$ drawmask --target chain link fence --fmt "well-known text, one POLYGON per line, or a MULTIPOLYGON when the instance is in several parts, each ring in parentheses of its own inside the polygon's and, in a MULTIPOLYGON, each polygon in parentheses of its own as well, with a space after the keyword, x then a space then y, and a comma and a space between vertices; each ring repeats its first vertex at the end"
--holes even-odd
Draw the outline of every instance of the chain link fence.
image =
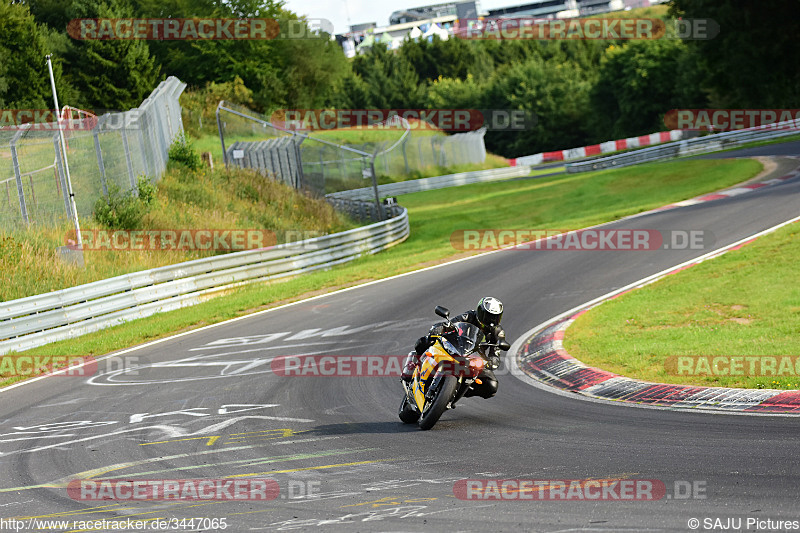
POLYGON ((322 195, 369 186, 374 173, 377 184, 400 181, 444 173, 448 168, 485 162, 487 153, 484 142, 485 129, 449 135, 430 129, 417 129, 396 115, 388 121, 365 129, 330 130, 309 135, 285 129, 271 122, 267 117, 243 107, 222 101, 217 108, 217 120, 226 165, 258 169, 265 175, 318 195, 322 195))
POLYGON ((170 145, 182 130, 181 111, 178 99, 186 85, 173 76, 161 83, 138 108, 118 113, 109 113, 96 117, 83 113, 77 121, 68 116, 61 124, 66 146, 66 158, 59 145, 59 126, 55 124, 28 124, 0 129, 0 228, 10 230, 34 224, 43 225, 57 224, 72 217, 68 193, 66 165, 68 165, 78 216, 90 216, 98 199, 109 194, 110 190, 136 190, 137 180, 141 175, 154 182, 160 179, 166 167, 170 145))

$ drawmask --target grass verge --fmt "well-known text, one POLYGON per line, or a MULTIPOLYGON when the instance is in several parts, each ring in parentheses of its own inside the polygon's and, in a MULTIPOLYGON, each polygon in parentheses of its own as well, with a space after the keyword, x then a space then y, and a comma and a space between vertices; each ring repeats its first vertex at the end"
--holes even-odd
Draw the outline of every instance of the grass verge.
POLYGON ((450 244, 450 236, 455 230, 493 227, 513 229, 574 229, 613 220, 745 181, 761 171, 761 164, 753 160, 698 160, 644 165, 591 173, 552 176, 535 180, 488 183, 403 195, 399 202, 409 209, 411 234, 406 243, 375 255, 364 257, 350 263, 278 283, 251 285, 199 305, 131 322, 104 330, 101 334, 89 335, 31 350, 25 353, 56 355, 98 355, 166 336, 173 333, 221 321, 310 295, 418 269, 461 253, 450 244))
POLYGON ((738 356, 798 356, 800 352, 800 287, 796 286, 797 265, 800 260, 800 224, 791 224, 744 247, 700 264, 603 304, 582 316, 566 331, 565 347, 570 354, 584 363, 633 378, 658 382, 707 386, 784 389, 800 389, 800 365, 785 366, 784 358, 775 358, 775 368, 770 367, 773 358, 744 360, 739 368, 738 356), (679 367, 677 356, 725 356, 719 360, 699 359, 683 358, 679 367))
MULTIPOLYGON (((183 229, 260 229, 273 231, 279 242, 298 239, 285 237, 300 230, 317 234, 333 233, 356 227, 356 223, 336 212, 326 201, 309 197, 284 184, 266 179, 253 172, 232 170, 210 172, 205 166, 195 172, 176 165, 167 172, 158 185, 155 202, 134 226, 124 228, 134 230, 183 229)), ((48 292, 124 274, 214 255, 214 252, 190 250, 106 250, 84 251, 85 269, 75 268, 56 259, 54 249, 67 243, 67 239, 74 236, 74 230, 68 222, 60 226, 34 226, 14 232, 0 231, 0 302, 48 292)), ((90 217, 81 219, 81 231, 114 229, 90 217)))

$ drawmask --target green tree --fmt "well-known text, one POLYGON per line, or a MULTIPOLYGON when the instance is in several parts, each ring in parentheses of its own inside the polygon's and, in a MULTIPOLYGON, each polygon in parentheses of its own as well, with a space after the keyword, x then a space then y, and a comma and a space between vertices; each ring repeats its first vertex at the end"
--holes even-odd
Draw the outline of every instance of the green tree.
POLYGON ((430 82, 441 77, 464 79, 470 74, 481 79, 483 73, 489 73, 494 70, 492 58, 479 50, 475 43, 463 39, 453 38, 446 40, 441 40, 436 36, 429 42, 423 39, 417 41, 409 40, 399 49, 398 54, 407 60, 414 69, 420 79, 430 82))
MULTIPOLYGON (((419 77, 411 64, 405 57, 388 50, 385 45, 375 44, 367 53, 356 56, 352 63, 353 72, 360 80, 358 84, 360 89, 363 93, 363 101, 357 102, 351 97, 350 102, 356 107, 365 107, 385 109, 412 108, 418 107, 424 102, 425 87, 420 85, 419 77)), ((360 96, 358 92, 354 96, 360 96)))
POLYGON ((441 77, 433 82, 428 88, 426 96, 426 107, 432 109, 450 108, 463 109, 476 109, 481 107, 485 100, 484 94, 487 89, 485 85, 481 84, 470 74, 464 80, 456 78, 447 78, 441 77))
MULTIPOLYGON (((13 108, 45 109, 52 107, 52 94, 44 56, 50 52, 46 29, 37 24, 26 5, 0 2, 0 107, 13 108)), ((59 57, 54 57, 53 66, 56 83, 63 96, 72 94, 71 89, 62 78, 62 67, 59 57)))
POLYGON ((586 118, 589 114, 589 93, 594 77, 573 61, 562 62, 546 61, 538 57, 531 57, 527 61, 509 66, 496 72, 484 95, 483 107, 492 109, 524 110, 535 115, 537 120, 535 127, 522 131, 498 131, 486 136, 487 148, 507 157, 526 155, 539 152, 583 145, 589 129, 586 118))
MULTIPOLYGON (((350 70, 349 63, 341 47, 329 34, 322 32, 308 35, 301 39, 278 39, 274 41, 272 55, 277 75, 282 87, 283 104, 291 108, 319 108, 329 103, 331 99, 332 87, 339 85, 350 70)), ((285 21, 291 20, 309 25, 292 13, 284 11, 281 18, 285 21)))
MULTIPOLYGON (((121 109, 125 110, 138 106, 153 90, 161 78, 155 58, 151 55, 146 40, 75 40, 68 59, 70 78, 81 94, 83 105, 98 108, 121 109)), ((68 11, 70 18, 126 18, 134 16, 132 9, 119 0, 75 0, 68 11)))
MULTIPOLYGON (((281 61, 276 52, 276 40, 186 40, 152 41, 151 50, 161 64, 163 72, 177 77, 191 86, 201 88, 212 82, 222 83, 231 82, 238 76, 243 80, 245 85, 253 90, 253 98, 258 111, 266 111, 272 107, 284 105, 289 91, 276 66, 281 61)), ((253 17, 278 19, 285 18, 281 8, 283 2, 272 0, 237 0, 232 2, 219 0, 133 0, 140 16, 158 18, 162 17, 183 18, 249 18, 253 17)))
POLYGON ((592 114, 592 127, 597 141, 650 133, 664 129, 663 114, 671 109, 681 107, 696 107, 705 104, 705 98, 694 80, 690 62, 686 61, 687 47, 679 40, 634 41, 622 46, 610 45, 600 63, 599 77, 591 92, 592 114))
POLYGON ((698 39, 685 41, 704 73, 703 84, 709 89, 713 107, 770 108, 797 107, 800 90, 800 22, 800 0, 772 0, 768 2, 742 2, 734 0, 672 0, 670 14, 688 19, 709 18, 719 24, 719 35, 711 39, 698 39))

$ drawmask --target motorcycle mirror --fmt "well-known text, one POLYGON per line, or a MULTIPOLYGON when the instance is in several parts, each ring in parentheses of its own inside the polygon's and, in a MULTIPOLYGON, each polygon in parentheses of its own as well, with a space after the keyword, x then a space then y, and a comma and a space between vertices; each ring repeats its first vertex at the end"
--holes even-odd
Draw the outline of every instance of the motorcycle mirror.
POLYGON ((504 341, 500 343, 499 348, 503 351, 507 351, 509 350, 511 346, 508 342, 504 341))
POLYGON ((434 311, 437 315, 442 317, 446 319, 449 319, 449 311, 447 308, 440 306, 436 306, 434 311))

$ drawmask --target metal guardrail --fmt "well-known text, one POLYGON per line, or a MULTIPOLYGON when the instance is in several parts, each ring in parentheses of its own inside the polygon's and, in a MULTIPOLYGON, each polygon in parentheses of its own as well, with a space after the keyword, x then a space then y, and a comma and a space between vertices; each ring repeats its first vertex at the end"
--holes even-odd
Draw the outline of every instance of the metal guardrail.
POLYGON ((800 133, 800 124, 792 120, 748 129, 717 133, 717 134, 685 140, 676 141, 649 148, 640 149, 616 155, 569 164, 565 165, 567 173, 574 173, 626 166, 644 162, 650 162, 678 157, 711 152, 732 148, 748 142, 765 140, 800 133))
POLYGON ((398 204, 389 205, 383 204, 379 210, 377 203, 363 200, 355 200, 331 197, 326 197, 327 202, 338 212, 345 213, 353 219, 363 223, 368 221, 375 222, 380 221, 382 216, 381 209, 385 212, 387 217, 393 217, 398 215, 402 209, 398 204))
MULTIPOLYGON (((380 185, 378 187, 379 196, 394 196, 416 192, 445 188, 475 183, 509 179, 529 175, 531 171, 530 166, 516 166, 452 174, 380 185)), ((326 194, 329 199, 353 199, 366 200, 374 197, 373 189, 369 187, 326 194)))
POLYGON ((322 269, 352 260, 364 254, 372 254, 400 243, 409 236, 408 210, 397 206, 391 210, 397 215, 381 222, 335 234, 256 250, 239 252, 181 263, 120 276, 58 291, 0 303, 0 355, 32 348, 53 342, 73 338, 139 318, 200 303, 212 296, 244 284, 267 281, 322 269))

